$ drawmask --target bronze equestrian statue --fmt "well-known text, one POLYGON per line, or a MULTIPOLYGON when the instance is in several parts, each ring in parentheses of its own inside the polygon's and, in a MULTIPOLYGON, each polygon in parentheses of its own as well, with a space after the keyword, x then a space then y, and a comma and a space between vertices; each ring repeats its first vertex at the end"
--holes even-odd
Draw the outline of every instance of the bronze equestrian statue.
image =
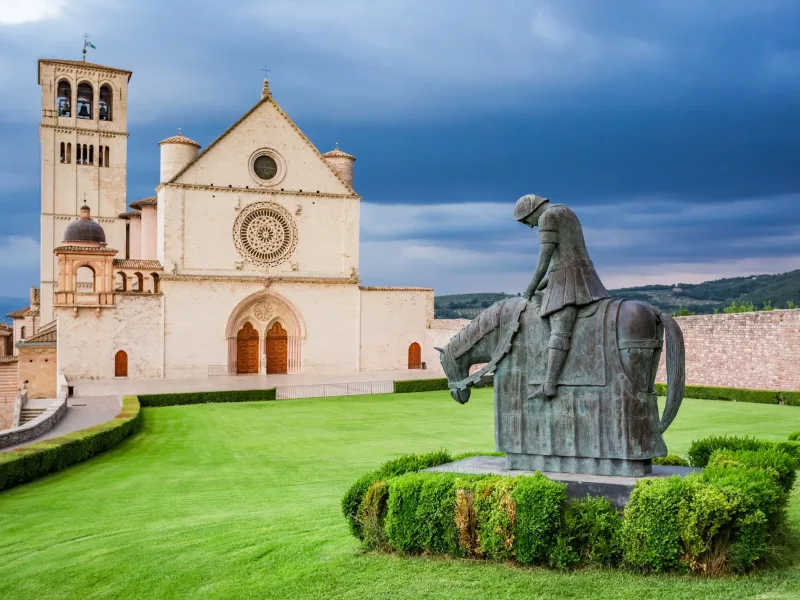
POLYGON ((508 469, 635 476, 651 473, 651 459, 668 454, 662 435, 676 415, 683 397, 685 382, 685 353, 682 333, 677 323, 660 309, 644 302, 611 298, 599 278, 588 255, 580 223, 574 212, 562 205, 551 205, 546 198, 527 194, 516 203, 515 219, 540 231, 540 255, 537 269, 524 297, 512 297, 496 303, 485 310, 439 350, 453 399, 462 404, 469 400, 471 387, 484 383, 493 372, 496 447, 505 452, 508 469), (660 418, 654 384, 665 335, 668 390, 665 409, 660 418), (470 376, 470 366, 484 364, 480 370, 470 376))

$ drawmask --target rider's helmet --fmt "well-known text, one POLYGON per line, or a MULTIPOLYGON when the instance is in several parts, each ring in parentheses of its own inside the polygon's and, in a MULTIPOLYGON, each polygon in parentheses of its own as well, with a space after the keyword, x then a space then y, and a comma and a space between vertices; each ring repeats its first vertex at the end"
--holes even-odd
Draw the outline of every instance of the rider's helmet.
POLYGON ((546 202, 550 202, 548 198, 543 197, 533 194, 529 194, 521 197, 517 202, 514 209, 514 217, 517 221, 522 222, 536 211, 540 206, 546 202))

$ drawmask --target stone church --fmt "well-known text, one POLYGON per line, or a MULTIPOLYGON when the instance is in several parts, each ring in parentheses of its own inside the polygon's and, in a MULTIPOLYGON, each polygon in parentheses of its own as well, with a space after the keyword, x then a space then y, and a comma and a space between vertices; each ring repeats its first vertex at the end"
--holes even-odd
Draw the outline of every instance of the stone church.
POLYGON ((38 80, 42 90, 41 285, 29 307, 17 313, 37 323, 17 345, 21 354, 37 346, 52 347, 58 372, 68 379, 205 377, 209 375, 271 373, 337 373, 441 367, 433 345, 450 336, 434 323, 433 289, 362 286, 359 276, 359 219, 361 198, 354 189, 354 157, 337 148, 322 155, 275 100, 266 79, 257 102, 205 149, 181 132, 160 142, 160 178, 153 196, 126 204, 128 91, 132 72, 80 61, 42 59, 38 64, 38 80))

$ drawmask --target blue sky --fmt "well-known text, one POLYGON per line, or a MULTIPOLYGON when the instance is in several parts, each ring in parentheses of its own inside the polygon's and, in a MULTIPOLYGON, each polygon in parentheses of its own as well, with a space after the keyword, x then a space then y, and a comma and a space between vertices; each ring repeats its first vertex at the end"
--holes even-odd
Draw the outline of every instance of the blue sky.
POLYGON ((88 60, 131 69, 128 201, 151 194, 158 178, 158 142, 179 128, 205 146, 258 100, 265 64, 275 98, 323 152, 338 144, 356 157, 354 186, 363 197, 361 275, 369 285, 431 285, 440 293, 523 290, 536 266, 537 237, 510 216, 517 197, 534 192, 573 207, 582 219, 590 252, 607 287, 699 281, 727 276, 781 272, 800 267, 800 5, 794 0, 557 0, 436 0, 239 1, 232 3, 193 1, 0 0, 0 140, 5 151, 0 166, 0 296, 23 296, 38 277, 39 168, 37 58, 79 58, 85 31, 96 45, 88 60))

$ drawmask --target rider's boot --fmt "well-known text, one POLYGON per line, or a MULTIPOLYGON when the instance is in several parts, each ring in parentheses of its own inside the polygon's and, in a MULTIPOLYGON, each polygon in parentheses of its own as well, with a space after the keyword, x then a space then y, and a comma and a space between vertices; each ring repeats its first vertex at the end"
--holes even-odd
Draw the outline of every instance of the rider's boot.
POLYGON ((557 393, 557 385, 559 377, 564 365, 570 345, 570 338, 567 336, 553 334, 550 338, 548 346, 547 365, 543 383, 536 389, 532 395, 535 398, 553 398, 557 393))

